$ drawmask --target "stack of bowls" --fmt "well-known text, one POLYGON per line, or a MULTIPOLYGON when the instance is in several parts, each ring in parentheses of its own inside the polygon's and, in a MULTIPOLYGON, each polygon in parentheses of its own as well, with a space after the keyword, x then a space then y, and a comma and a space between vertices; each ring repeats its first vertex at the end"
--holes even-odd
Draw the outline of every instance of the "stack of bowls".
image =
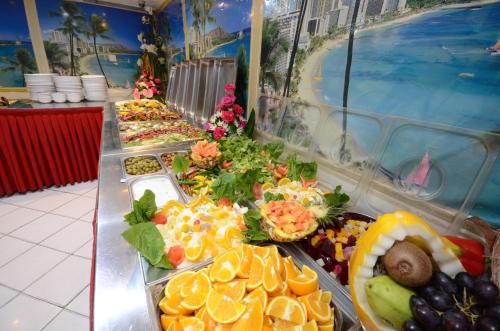
MULTIPOLYGON (((55 76, 54 81, 57 91, 58 92, 64 94, 64 99, 68 99, 71 102, 80 102, 83 98, 82 88, 82 84, 81 80, 79 76, 55 76)), ((58 102, 65 102, 63 101, 55 101, 58 102)), ((60 97, 59 100, 63 100, 60 97)))
POLYGON ((85 75, 81 76, 83 83, 85 98, 90 101, 105 101, 107 98, 107 87, 106 82, 104 76, 100 75, 85 75))
POLYGON ((55 91, 54 83, 52 79, 55 74, 26 74, 24 75, 27 87, 29 91, 30 97, 34 101, 38 101, 42 102, 47 103, 52 101, 51 93, 55 91))

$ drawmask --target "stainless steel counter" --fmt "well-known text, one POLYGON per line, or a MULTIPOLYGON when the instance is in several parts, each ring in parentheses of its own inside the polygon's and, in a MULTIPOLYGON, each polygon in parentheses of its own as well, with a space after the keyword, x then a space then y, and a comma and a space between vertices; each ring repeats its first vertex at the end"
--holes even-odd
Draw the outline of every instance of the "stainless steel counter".
MULTIPOLYGON (((95 278, 93 298, 93 330, 99 331, 116 330, 122 331, 127 330, 141 331, 158 330, 157 316, 153 314, 155 310, 150 295, 151 291, 145 283, 138 253, 122 238, 121 233, 129 227, 123 220, 123 215, 130 211, 131 206, 127 183, 122 178, 121 158, 127 155, 142 154, 145 150, 131 151, 123 151, 117 138, 116 125, 110 104, 106 104, 102 135, 101 154, 99 168, 99 196, 98 201, 95 268, 95 278)), ((343 331, 351 326, 356 319, 349 300, 332 280, 326 282, 327 287, 332 291, 337 300, 337 307, 345 313, 343 331)), ((170 148, 162 148, 148 149, 148 153, 154 152, 179 150, 177 145, 170 148)), ((313 262, 315 269, 322 269, 313 262)))

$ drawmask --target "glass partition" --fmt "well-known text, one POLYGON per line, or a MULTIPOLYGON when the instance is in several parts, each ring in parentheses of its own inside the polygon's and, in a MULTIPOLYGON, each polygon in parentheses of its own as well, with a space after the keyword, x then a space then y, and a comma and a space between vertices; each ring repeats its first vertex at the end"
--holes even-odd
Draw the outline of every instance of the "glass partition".
POLYGON ((256 124, 257 128, 268 133, 277 135, 282 121, 285 109, 284 106, 284 99, 280 97, 276 96, 271 96, 263 95, 259 97, 257 104, 257 116, 256 124))
POLYGON ((288 143, 302 147, 309 148, 314 141, 313 136, 320 122, 320 118, 322 114, 322 110, 318 106, 314 106, 310 104, 299 101, 291 100, 287 100, 284 107, 285 107, 283 118, 280 126, 277 131, 279 137, 284 138, 288 143))

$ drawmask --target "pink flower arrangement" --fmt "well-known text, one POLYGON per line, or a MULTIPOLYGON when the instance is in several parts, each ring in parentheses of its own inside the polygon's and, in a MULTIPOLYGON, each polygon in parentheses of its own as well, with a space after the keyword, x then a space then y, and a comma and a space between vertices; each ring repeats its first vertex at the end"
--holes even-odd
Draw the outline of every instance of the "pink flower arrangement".
POLYGON ((241 106, 235 103, 236 97, 234 96, 235 88, 235 84, 226 84, 224 87, 226 94, 215 108, 216 112, 204 126, 205 130, 212 134, 212 135, 215 140, 219 140, 224 137, 231 135, 241 135, 243 132, 246 125, 246 122, 243 116, 244 110, 241 106))
POLYGON ((161 79, 148 74, 145 70, 135 83, 135 87, 133 91, 133 95, 134 99, 157 99, 161 100, 163 98, 160 96, 161 92, 161 86, 160 88, 161 79))

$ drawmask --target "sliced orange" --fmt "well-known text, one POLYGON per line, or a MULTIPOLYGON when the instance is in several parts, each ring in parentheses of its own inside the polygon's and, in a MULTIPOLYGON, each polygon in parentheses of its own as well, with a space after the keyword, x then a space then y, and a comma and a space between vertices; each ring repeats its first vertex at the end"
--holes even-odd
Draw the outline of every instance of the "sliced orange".
POLYGON ((209 276, 212 281, 223 282, 228 282, 234 279, 240 267, 241 261, 238 252, 234 249, 232 249, 215 258, 214 262, 210 270, 209 276))
POLYGON ((302 325, 299 325, 295 323, 289 321, 278 319, 274 321, 274 330, 278 331, 302 331, 302 325))
POLYGON ((175 321, 177 320, 177 316, 173 316, 164 314, 162 314, 160 318, 161 325, 163 329, 164 330, 166 331, 170 325, 171 324, 175 321))
POLYGON ((267 292, 270 293, 277 290, 281 290, 282 286, 282 282, 281 277, 276 267, 275 262, 272 258, 268 258, 265 263, 263 275, 262 285, 267 292))
POLYGON ((194 237, 186 244, 185 249, 185 257, 190 261, 196 261, 203 257, 205 251, 206 245, 206 239, 203 237, 194 237))
POLYGON ((183 328, 179 321, 178 322, 177 320, 170 324, 167 330, 168 331, 183 331, 183 328))
POLYGON ((177 275, 167 282, 167 284, 165 288, 165 296, 170 297, 170 296, 178 294, 183 283, 193 275, 196 273, 193 271, 186 271, 177 275))
POLYGON ((233 281, 226 283, 216 283, 213 285, 214 289, 220 293, 225 295, 238 302, 242 300, 246 293, 246 282, 243 280, 233 280, 233 281))
POLYGON ((249 278, 250 270, 253 256, 253 252, 249 245, 245 245, 247 244, 243 244, 241 245, 243 252, 243 253, 241 257, 241 261, 240 268, 237 273, 238 278, 249 278))
POLYGON ((261 330, 263 325, 263 319, 264 317, 263 312, 263 308, 258 298, 253 298, 247 306, 245 311, 243 315, 234 323, 231 329, 233 331, 246 331, 261 330))
POLYGON ((264 263, 263 259, 259 256, 258 255, 254 255, 252 259, 252 263, 249 274, 249 278, 247 282, 247 289, 252 290, 256 288, 262 284, 264 268, 264 263))
POLYGON ((267 307, 268 295, 267 293, 262 286, 260 286, 245 296, 242 302, 246 304, 248 304, 252 299, 257 298, 261 303, 262 307, 267 307))
POLYGON ((331 298, 331 292, 327 291, 318 290, 308 295, 300 297, 298 300, 304 304, 307 312, 308 319, 312 320, 313 319, 319 322, 325 323, 329 321, 332 317, 332 311, 330 306, 331 298))
POLYGON ((205 324, 201 319, 194 317, 188 317, 180 320, 180 323, 184 331, 204 331, 205 329, 205 324))
POLYGON ((244 312, 246 308, 244 304, 237 302, 233 300, 229 297, 222 294, 213 289, 212 288, 209 292, 206 302, 206 308, 208 313, 213 320, 219 323, 232 323, 239 319, 244 312))
POLYGON ((212 331, 216 329, 217 323, 211 318, 206 310, 206 308, 204 305, 201 309, 200 308, 194 316, 200 319, 204 322, 206 331, 212 331))
POLYGON ((191 313, 192 311, 181 306, 182 298, 179 292, 177 295, 174 295, 170 297, 171 298, 165 296, 159 303, 159 307, 163 313, 170 315, 186 315, 191 313))
POLYGON ((291 322, 296 324, 301 325, 305 324, 307 320, 305 311, 302 306, 300 302, 295 299, 285 296, 279 296, 274 298, 273 298, 266 309, 266 315, 282 320, 291 322))
POLYGON ((263 184, 261 188, 262 188, 263 192, 264 191, 274 188, 274 184, 270 182, 267 182, 263 184))
POLYGON ((181 306, 186 309, 195 310, 200 308, 204 305, 209 291, 211 287, 211 283, 209 277, 203 272, 199 271, 184 283, 181 288, 180 293, 183 299, 182 298, 181 306))
POLYGON ((302 269, 303 273, 293 278, 288 278, 287 281, 288 285, 292 292, 300 296, 304 296, 313 292, 318 289, 318 277, 315 271, 314 271, 307 266, 305 264, 302 269))
POLYGON ((263 259, 265 259, 269 256, 270 252, 270 250, 269 246, 252 246, 252 247, 254 254, 255 254, 259 256, 263 259))
POLYGON ((228 248, 234 247, 238 244, 241 244, 241 241, 244 237, 240 229, 235 227, 229 227, 226 231, 224 237, 226 244, 228 248))
POLYGON ((233 323, 226 324, 218 323, 214 330, 215 331, 230 331, 232 327, 233 323))
POLYGON ((282 274, 283 279, 285 280, 293 278, 297 276, 301 273, 300 271, 295 265, 291 256, 289 256, 282 259, 282 261, 284 266, 282 274))
POLYGON ((289 178, 285 177, 281 179, 280 179, 278 183, 278 186, 281 186, 289 184, 292 181, 289 178))
POLYGON ((272 320, 267 316, 264 316, 264 320, 263 324, 262 331, 274 331, 272 320))
POLYGON ((167 212, 171 209, 173 208, 177 208, 182 210, 186 207, 183 204, 176 200, 170 200, 163 206, 162 211, 162 213, 166 213, 167 212))
POLYGON ((282 295, 287 296, 291 296, 292 293, 291 292, 286 282, 281 282, 281 286, 277 289, 269 294, 269 296, 274 297, 282 295))
MULTIPOLYGON (((311 320, 303 326, 303 331, 318 331, 318 326, 315 320, 311 320)), ((333 331, 333 330, 334 329, 330 330, 333 331)))
POLYGON ((271 246, 270 247, 270 251, 269 258, 274 261, 273 262, 275 266, 275 267, 278 271, 281 274, 283 271, 284 265, 283 267, 282 257, 277 248, 277 246, 273 245, 271 246))

